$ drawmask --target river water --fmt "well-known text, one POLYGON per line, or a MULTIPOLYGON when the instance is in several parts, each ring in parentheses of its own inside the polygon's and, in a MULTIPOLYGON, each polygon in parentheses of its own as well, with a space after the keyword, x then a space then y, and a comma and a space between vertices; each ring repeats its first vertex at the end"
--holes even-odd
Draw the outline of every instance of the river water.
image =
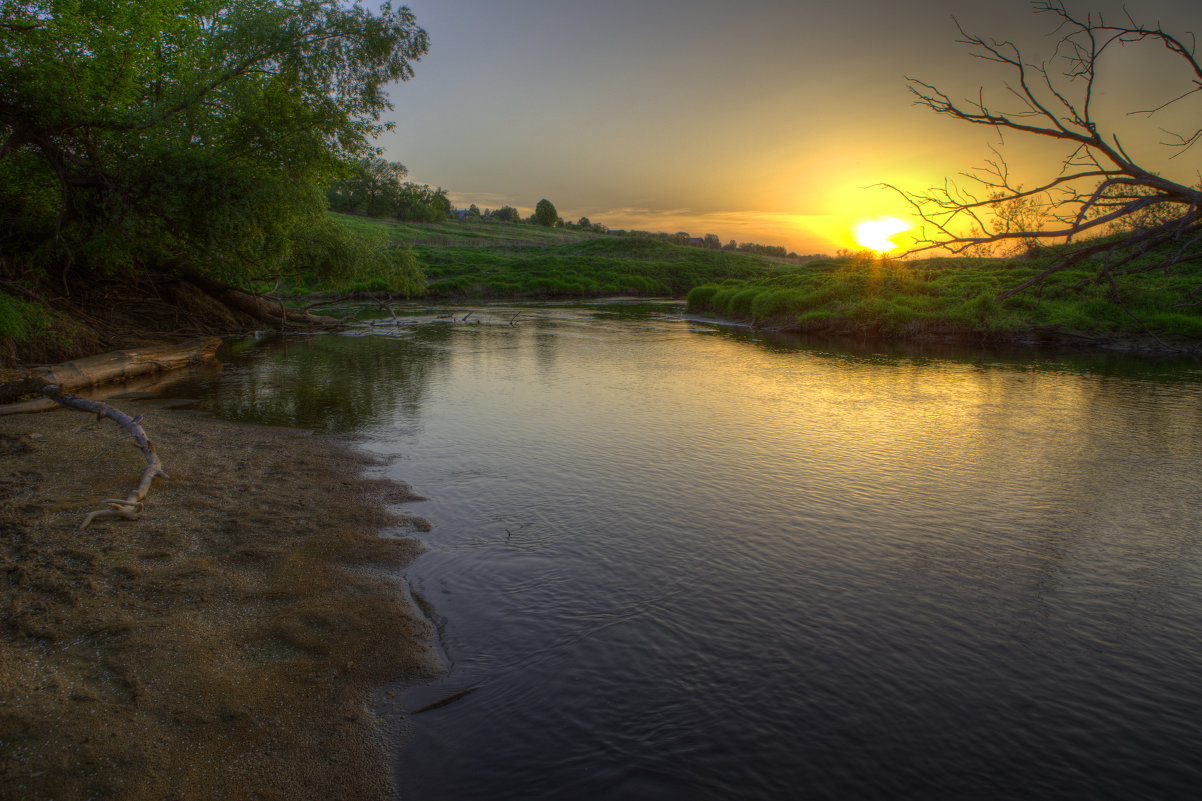
POLYGON ((435 319, 448 310, 404 309, 401 323, 247 349, 208 388, 207 404, 218 416, 354 433, 366 450, 390 459, 381 473, 410 483, 430 499, 403 509, 430 518, 429 550, 405 572, 413 592, 436 625, 449 672, 436 681, 380 695, 403 799, 1161 799, 1193 797, 1202 785, 1202 371, 1195 362, 1105 355, 1051 356, 808 345, 685 320, 673 304, 614 303, 574 306, 462 308, 455 319, 435 319), (412 712, 467 689, 448 704, 412 712))

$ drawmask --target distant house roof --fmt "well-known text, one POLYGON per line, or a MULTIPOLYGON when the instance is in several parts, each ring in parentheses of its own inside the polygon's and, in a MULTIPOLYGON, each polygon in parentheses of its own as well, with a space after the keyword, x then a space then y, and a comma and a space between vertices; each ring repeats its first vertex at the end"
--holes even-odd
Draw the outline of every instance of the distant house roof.
POLYGON ((467 213, 468 215, 468 210, 464 209, 456 209, 451 212, 454 217, 460 219, 466 219, 467 213))
POLYGON ((699 247, 703 247, 705 242, 704 238, 700 237, 690 237, 689 242, 691 246, 699 247))

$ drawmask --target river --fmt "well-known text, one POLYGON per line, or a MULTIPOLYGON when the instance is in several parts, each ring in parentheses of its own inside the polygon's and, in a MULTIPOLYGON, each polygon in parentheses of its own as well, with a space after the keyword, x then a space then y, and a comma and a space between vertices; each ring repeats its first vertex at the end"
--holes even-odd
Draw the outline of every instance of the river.
POLYGON ((405 572, 413 593, 436 625, 448 672, 435 682, 380 693, 402 799, 1159 799, 1191 797, 1202 784, 1202 369, 1193 361, 1099 353, 1066 355, 807 344, 684 319, 677 303, 614 302, 547 306, 444 309, 403 308, 399 323, 245 349, 199 391, 216 416, 355 434, 361 447, 388 460, 378 473, 408 482, 430 499, 404 508, 432 520, 428 551, 405 572), (413 711, 470 689, 442 707, 413 711))

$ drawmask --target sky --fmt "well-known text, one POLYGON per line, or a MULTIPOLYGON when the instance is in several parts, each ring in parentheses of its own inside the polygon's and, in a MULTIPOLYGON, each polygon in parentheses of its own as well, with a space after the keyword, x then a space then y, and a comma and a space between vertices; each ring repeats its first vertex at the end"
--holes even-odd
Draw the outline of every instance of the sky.
MULTIPOLYGON (((959 45, 953 15, 970 34, 1018 43, 1034 61, 1052 56, 1055 22, 1048 14, 1034 14, 1029 0, 630 0, 410 0, 407 4, 430 36, 430 52, 415 67, 415 78, 390 87, 395 127, 377 140, 386 158, 407 165, 411 180, 443 187, 458 208, 514 206, 527 215, 541 198, 550 199, 565 220, 589 219, 616 228, 718 235, 721 240, 781 245, 799 253, 828 253, 855 246, 851 230, 858 220, 889 214, 916 223, 903 200, 875 185, 888 182, 916 192, 983 163, 999 145, 1016 174, 1034 181, 1054 174, 1062 150, 1008 133, 1002 143, 995 130, 952 120, 915 104, 906 82, 907 75, 934 84, 958 100, 985 88, 985 98, 1005 107, 1005 74, 959 45)), ((1202 96, 1194 96, 1156 122, 1122 113, 1189 89, 1186 73, 1152 50, 1126 49, 1102 67, 1097 105, 1143 156, 1179 179, 1196 185, 1202 146, 1168 163, 1159 145, 1158 124, 1202 121, 1202 96)), ((1195 0, 1143 0, 1129 4, 1137 22, 1180 34, 1202 31, 1202 4, 1195 0)), ((1068 10, 1120 20, 1123 5, 1109 0, 1067 1, 1068 10)))

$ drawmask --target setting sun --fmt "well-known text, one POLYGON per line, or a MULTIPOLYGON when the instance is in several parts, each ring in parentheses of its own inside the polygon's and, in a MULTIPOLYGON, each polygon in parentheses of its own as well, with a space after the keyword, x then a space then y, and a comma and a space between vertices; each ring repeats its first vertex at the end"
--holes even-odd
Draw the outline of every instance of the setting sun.
POLYGON ((861 246, 882 253, 898 248, 898 243, 891 241, 890 237, 909 229, 909 224, 895 217, 879 217, 861 221, 855 225, 854 232, 856 241, 861 246))

